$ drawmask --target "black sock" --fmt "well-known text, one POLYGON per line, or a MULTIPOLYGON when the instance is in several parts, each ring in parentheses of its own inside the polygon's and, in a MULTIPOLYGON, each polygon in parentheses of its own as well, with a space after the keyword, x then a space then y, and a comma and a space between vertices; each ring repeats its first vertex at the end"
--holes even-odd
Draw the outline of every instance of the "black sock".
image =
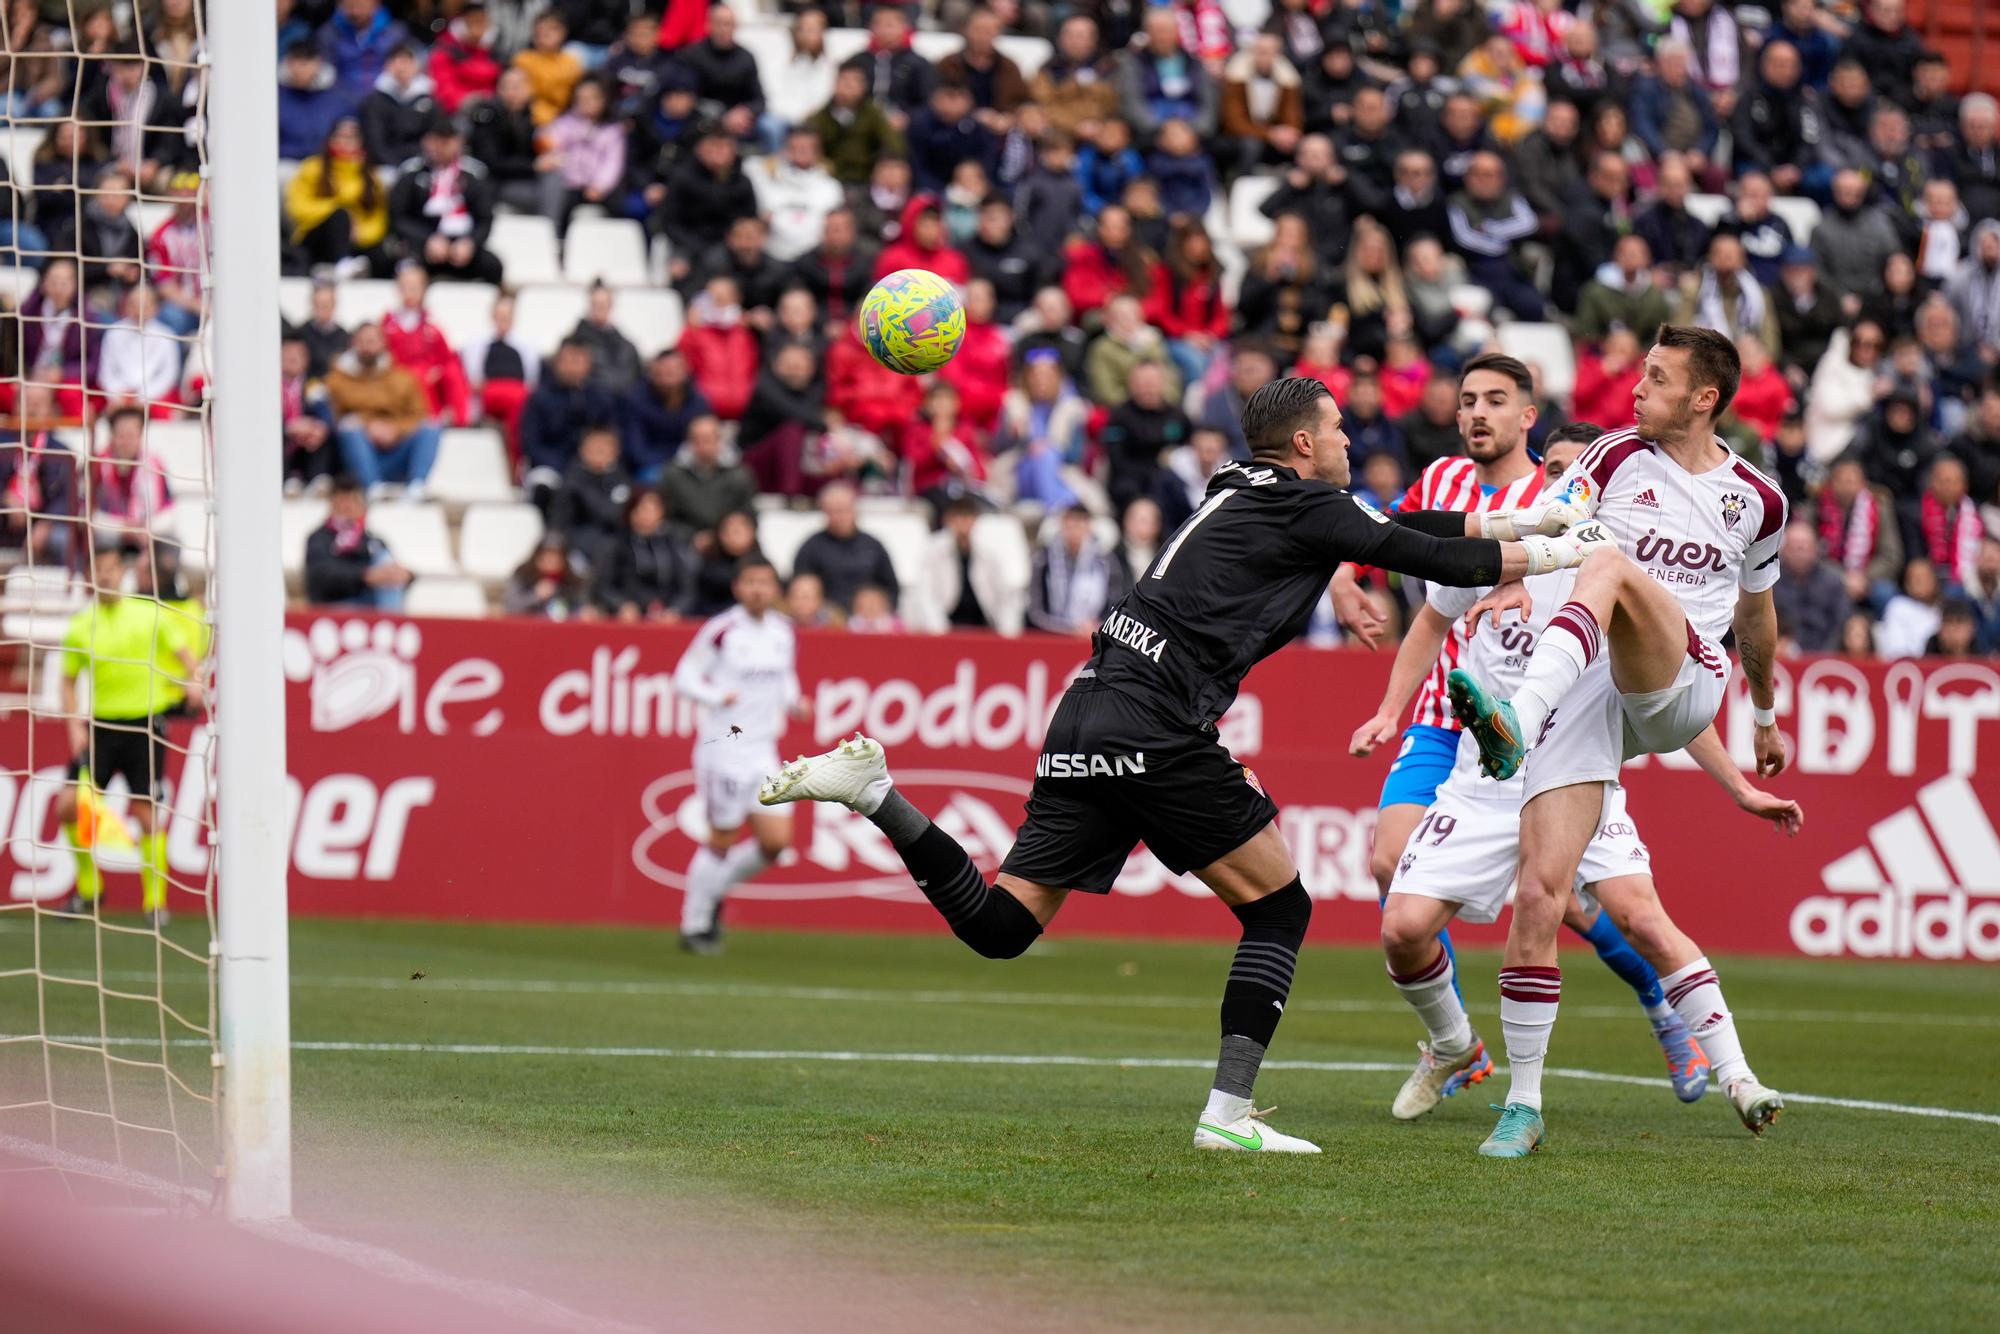
POLYGON ((1214 1087, 1222 1092, 1248 1099, 1265 1050, 1273 1037, 1291 987, 1297 960, 1311 914, 1311 902, 1298 877, 1283 889, 1251 903, 1231 907, 1244 929, 1225 987, 1221 1009, 1222 1048, 1214 1087))
POLYGON ((921 891, 944 918, 954 933, 978 954, 991 959, 1010 959, 1023 954, 1041 933, 1041 924, 1023 904, 1006 891, 988 885, 970 858, 954 840, 923 817, 899 794, 893 791, 871 819, 888 835, 921 891), (922 830, 914 830, 915 820, 922 820, 922 830))

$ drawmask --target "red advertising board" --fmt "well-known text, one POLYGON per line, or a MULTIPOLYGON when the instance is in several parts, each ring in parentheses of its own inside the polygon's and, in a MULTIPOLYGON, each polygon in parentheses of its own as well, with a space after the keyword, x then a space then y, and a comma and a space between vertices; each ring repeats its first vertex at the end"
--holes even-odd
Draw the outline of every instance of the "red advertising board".
MULTIPOLYGON (((692 629, 296 616, 286 634, 295 913, 667 924, 677 920, 684 872, 703 824, 692 781, 693 705, 675 698, 670 675, 692 629)), ((1795 766, 1770 786, 1805 803, 1808 827, 1792 841, 1743 815, 1681 756, 1628 766, 1630 801, 1669 906, 1704 946, 1720 950, 1977 961, 2000 960, 2000 666, 1981 662, 1861 663, 1817 657, 1783 664, 1779 710, 1795 766)), ((786 753, 822 749, 858 728, 885 742, 901 786, 990 871, 1009 847, 1049 713, 1085 651, 1080 640, 866 636, 811 632, 800 637, 800 672, 815 713, 786 737, 786 753)), ((1371 712, 1387 674, 1388 655, 1297 648, 1278 654, 1252 674, 1222 736, 1283 807, 1282 825, 1318 907, 1311 930, 1324 940, 1373 940, 1378 915, 1367 853, 1386 753, 1366 762, 1345 756, 1348 735, 1371 712)), ((940 930, 874 827, 840 808, 799 809, 794 858, 736 892, 731 921, 822 928, 940 930)), ((49 811, 64 749, 60 727, 42 722, 31 754, 25 715, 0 720, 0 880, 13 900, 67 894, 74 866, 54 840, 49 811)), ((1234 923, 1191 878, 1175 878, 1140 848, 1111 896, 1069 904, 1057 930, 1106 934, 1234 937, 1234 923)), ((175 819, 168 848, 177 877, 199 880, 208 855, 193 819, 175 819)), ((1721 719, 1725 738, 1748 763, 1749 706, 1739 681, 1721 719)), ((173 785, 175 811, 199 809, 199 782, 173 785)))

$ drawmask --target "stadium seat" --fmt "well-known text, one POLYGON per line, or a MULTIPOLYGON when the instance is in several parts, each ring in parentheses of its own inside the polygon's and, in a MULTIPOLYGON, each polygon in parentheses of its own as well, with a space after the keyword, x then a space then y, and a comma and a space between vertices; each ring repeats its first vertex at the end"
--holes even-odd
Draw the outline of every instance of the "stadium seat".
POLYGON ((790 28, 785 22, 739 21, 736 37, 738 45, 749 51, 756 63, 761 84, 766 89, 775 87, 781 78, 792 47, 790 28))
POLYGON ((648 283, 647 238, 639 222, 624 218, 578 218, 572 221, 564 247, 564 277, 571 283, 587 286, 600 279, 612 286, 642 286, 648 283))
POLYGON ((1246 175, 1238 179, 1231 188, 1229 199, 1229 235, 1234 244, 1246 252, 1269 241, 1275 232, 1274 222, 1258 210, 1277 190, 1281 183, 1279 177, 1246 175))
POLYGON ((562 274, 558 261, 558 246, 554 222, 538 215, 503 214, 496 217, 488 238, 488 248, 502 264, 505 282, 511 287, 560 282, 562 274))
POLYGON ((1775 196, 1772 201, 1772 212, 1786 222, 1797 244, 1808 245, 1822 215, 1819 205, 1812 199, 1800 196, 1775 196))
POLYGON ((358 279, 340 283, 336 290, 336 318, 339 324, 350 331, 362 324, 379 322, 398 302, 397 290, 394 281, 379 279, 358 279))
POLYGON ((1018 35, 1001 35, 996 42, 997 48, 1016 63, 1024 79, 1032 80, 1054 55, 1053 46, 1049 40, 1038 37, 1018 35))
POLYGON ((312 281, 304 277, 281 277, 278 281, 278 300, 280 317, 294 326, 302 324, 310 317, 312 281))
POLYGON ((408 589, 403 610, 406 615, 465 618, 481 618, 488 614, 489 609, 485 591, 477 580, 463 577, 453 578, 428 577, 415 580, 408 589))
POLYGON ((962 49, 964 42, 963 35, 957 32, 920 30, 912 34, 911 49, 933 66, 946 57, 962 49))
POLYGON ((39 281, 39 274, 28 266, 0 265, 0 304, 4 304, 8 309, 17 309, 34 291, 39 281))
POLYGON ((829 59, 837 66, 866 50, 870 39, 868 30, 859 28, 831 27, 826 30, 824 37, 824 49, 829 59))
POLYGON ((975 522, 976 540, 991 545, 997 558, 1002 562, 1005 573, 1011 583, 1026 584, 1032 565, 1032 551, 1021 522, 1011 513, 982 514, 975 522))
POLYGON ((1490 314, 1494 301, 1491 291, 1478 285, 1466 283, 1452 286, 1448 292, 1453 308, 1461 317, 1484 319, 1490 314))
POLYGON ((1575 360, 1571 335, 1561 326, 1553 323, 1509 322, 1497 325, 1496 334, 1502 350, 1539 369, 1543 396, 1552 399, 1567 399, 1572 392, 1575 381, 1575 360))
POLYGON ((281 562, 286 573, 292 576, 301 575, 304 565, 304 550, 308 537, 326 522, 330 505, 323 499, 313 498, 285 499, 280 508, 280 544, 281 562))
POLYGON ((887 550, 902 589, 914 587, 922 580, 929 553, 929 539, 933 528, 926 513, 905 512, 868 517, 862 524, 864 530, 878 539, 887 550))
POLYGON ((552 355, 563 339, 581 320, 587 308, 587 294, 583 289, 565 284, 525 287, 517 293, 515 327, 518 334, 532 343, 546 356, 552 355))
POLYGON ((171 491, 176 497, 205 494, 209 491, 211 479, 206 465, 204 432, 200 421, 192 419, 149 421, 145 434, 146 446, 166 470, 171 491))
POLYGON ((672 290, 649 287, 626 287, 618 289, 613 309, 613 323, 636 347, 642 358, 650 358, 658 352, 678 345, 683 328, 683 307, 678 293, 672 290))
POLYGON ((445 282, 432 285, 428 293, 427 310, 454 350, 463 350, 467 345, 490 335, 493 329, 492 308, 499 291, 490 284, 445 282))
POLYGON ((169 537, 180 546, 183 568, 198 573, 207 571, 210 536, 210 520, 209 507, 205 497, 194 497, 185 502, 173 504, 164 517, 164 526, 169 537))
POLYGON ((395 561, 419 576, 459 574, 459 566, 452 554, 450 536, 444 509, 435 503, 405 501, 376 503, 367 509, 367 529, 386 544, 395 561))
POLYGON ((142 238, 148 242, 153 235, 171 216, 175 207, 174 203, 162 198, 142 196, 133 200, 129 209, 129 217, 142 238))
POLYGON ((19 645, 52 651, 40 669, 50 680, 44 682, 45 689, 53 684, 58 701, 60 687, 54 655, 66 634, 70 618, 87 601, 87 587, 73 579, 67 570, 53 566, 22 567, 9 570, 0 593, 0 635, 19 645))
POLYGON ((0 158, 5 160, 9 173, 9 179, 15 182, 30 182, 34 180, 33 158, 47 135, 47 127, 16 124, 10 121, 0 132, 0 158))
POLYGON ((516 498, 511 469, 503 439, 498 432, 487 427, 445 429, 441 434, 439 453, 427 482, 432 494, 449 508, 460 509, 472 504, 491 501, 511 501, 516 498))
POLYGON ((758 514, 757 537, 759 547, 784 579, 790 577, 797 552, 806 539, 824 527, 824 517, 816 511, 775 510, 758 514))
POLYGON ((1734 204, 1727 195, 1691 193, 1685 202, 1687 212, 1698 219, 1709 228, 1713 228, 1730 214, 1734 204))
POLYGON ((464 572, 491 587, 503 585, 517 568, 530 557, 541 539, 544 528, 541 513, 530 503, 486 503, 470 505, 460 523, 459 544, 464 572))

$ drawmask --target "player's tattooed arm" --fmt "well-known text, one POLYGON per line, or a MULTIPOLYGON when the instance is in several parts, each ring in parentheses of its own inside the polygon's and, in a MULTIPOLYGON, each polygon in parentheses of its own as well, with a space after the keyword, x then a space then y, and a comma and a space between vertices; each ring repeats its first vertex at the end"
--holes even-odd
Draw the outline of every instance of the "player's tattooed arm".
MULTIPOLYGON (((1777 619, 1770 589, 1757 592, 1745 592, 1739 595, 1734 617, 1734 629, 1739 659, 1756 709, 1767 712, 1775 708, 1775 686, 1773 676, 1777 638, 1777 619)), ((1786 763, 1784 740, 1774 722, 1769 725, 1758 724, 1755 730, 1755 748, 1758 774, 1772 777, 1784 770, 1786 763)))

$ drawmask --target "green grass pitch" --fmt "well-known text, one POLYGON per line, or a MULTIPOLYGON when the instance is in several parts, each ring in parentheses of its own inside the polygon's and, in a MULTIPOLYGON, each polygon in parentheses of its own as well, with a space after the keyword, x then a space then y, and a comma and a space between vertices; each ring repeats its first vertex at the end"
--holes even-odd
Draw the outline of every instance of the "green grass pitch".
MULTIPOLYGON (((1571 954, 1551 1066, 1646 1083, 1551 1073, 1546 1086, 1549 1145, 1523 1163, 1479 1160, 1492 1083, 1409 1125, 1387 1112, 1421 1032, 1367 949, 1310 948, 1258 1093, 1280 1128, 1323 1144, 1317 1159, 1194 1153, 1188 1139, 1206 1087, 1227 948, 1049 938, 1019 962, 987 964, 947 938, 736 933, 721 960, 688 959, 658 932, 305 921, 293 925, 295 1101, 302 1142, 377 1139, 532 1176, 575 1192, 694 1201, 823 1223, 936 1273, 1015 1277, 1144 1324, 1241 1328, 1656 1327, 1664 1322, 1771 1328, 1989 1328, 2000 1277, 2000 970, 1719 958, 1719 971, 1760 1077, 1786 1094, 1880 1102, 1900 1111, 1798 1100, 1761 1141, 1744 1131, 1718 1093, 1694 1108, 1676 1103, 1631 993, 1585 954, 1571 954), (1919 1114, 1923 1108, 1981 1113, 1985 1121, 1919 1114)), ((1475 1022, 1498 1050, 1494 955, 1469 951, 1460 961, 1475 1022)), ((21 1033, 27 990, 0 985, 0 1022, 21 1033)), ((45 965, 89 967, 80 946, 45 946, 45 965)), ((71 1000, 51 1026, 97 1024, 71 1000)), ((0 969, 24 935, 0 936, 0 969)))

